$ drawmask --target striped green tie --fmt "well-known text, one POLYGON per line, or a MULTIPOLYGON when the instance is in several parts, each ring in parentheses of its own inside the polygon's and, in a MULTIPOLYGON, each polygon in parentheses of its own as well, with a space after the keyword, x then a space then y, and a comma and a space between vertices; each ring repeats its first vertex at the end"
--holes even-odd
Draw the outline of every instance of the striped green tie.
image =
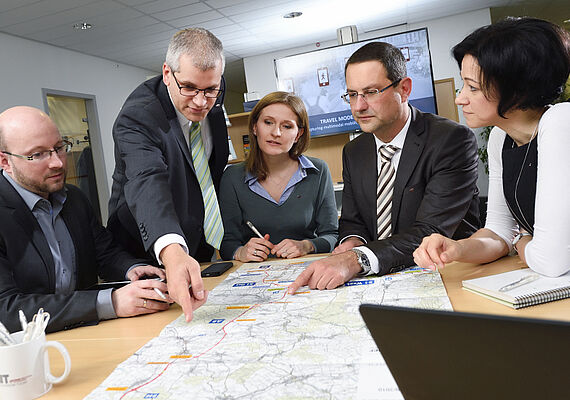
POLYGON ((200 122, 192 122, 190 129, 190 136, 191 150, 195 171, 201 188, 203 200, 205 208, 204 219, 204 232, 207 243, 219 250, 224 232, 223 225, 216 194, 205 152, 204 146, 200 132, 200 122))

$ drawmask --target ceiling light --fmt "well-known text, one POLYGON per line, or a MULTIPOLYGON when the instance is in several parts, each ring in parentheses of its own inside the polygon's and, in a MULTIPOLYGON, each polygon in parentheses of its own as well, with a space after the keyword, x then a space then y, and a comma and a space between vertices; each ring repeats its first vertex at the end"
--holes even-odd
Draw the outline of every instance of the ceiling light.
POLYGON ((284 15, 283 14, 283 18, 290 19, 300 17, 302 14, 302 12, 296 11, 288 13, 284 15))
POLYGON ((77 23, 73 25, 74 30, 75 29, 82 30, 87 30, 92 28, 93 27, 92 24, 84 22, 80 22, 82 23, 77 23))

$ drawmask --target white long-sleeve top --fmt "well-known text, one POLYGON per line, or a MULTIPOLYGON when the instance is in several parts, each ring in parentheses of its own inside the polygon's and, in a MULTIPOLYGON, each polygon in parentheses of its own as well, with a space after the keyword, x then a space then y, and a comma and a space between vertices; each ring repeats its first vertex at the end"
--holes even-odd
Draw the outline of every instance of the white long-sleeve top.
MULTIPOLYGON (((561 103, 550 107, 543 115, 538 125, 537 148, 538 154, 534 233, 532 240, 525 246, 525 255, 528 266, 536 272, 549 276, 559 276, 570 270, 570 103, 561 103)), ((520 228, 509 210, 504 196, 502 176, 502 149, 506 133, 496 126, 491 131, 488 144, 489 176, 489 188, 486 227, 503 239, 511 249, 513 240, 520 228)))

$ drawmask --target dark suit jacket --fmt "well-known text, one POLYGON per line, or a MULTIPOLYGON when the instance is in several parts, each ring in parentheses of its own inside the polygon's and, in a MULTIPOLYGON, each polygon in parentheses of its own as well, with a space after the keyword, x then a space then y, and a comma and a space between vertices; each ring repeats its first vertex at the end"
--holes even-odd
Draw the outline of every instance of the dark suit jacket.
POLYGON ((361 236, 368 242, 366 246, 372 250, 378 258, 381 274, 397 271, 414 264, 412 254, 425 236, 436 233, 457 239, 468 237, 480 227, 479 216, 477 180, 477 149, 476 138, 470 129, 449 120, 411 108, 412 116, 396 174, 392 207, 392 237, 377 241, 376 213, 377 157, 374 135, 366 133, 345 145, 343 152, 343 173, 344 187, 342 201, 342 213, 339 225, 339 238, 355 235, 361 236))
POLYGON ((73 241, 76 258, 76 292, 67 295, 55 294, 55 268, 52 255, 42 230, 36 219, 21 197, 8 181, 0 173, 0 319, 11 332, 21 330, 17 310, 22 309, 29 320, 42 307, 51 314, 48 332, 72 328, 83 325, 97 323, 96 301, 98 292, 94 290, 83 290, 97 283, 99 276, 107 280, 125 280, 125 275, 130 266, 140 261, 130 256, 116 245, 111 234, 101 226, 94 214, 88 201, 78 188, 67 184, 67 198, 61 213, 73 241))
MULTIPOLYGON (((205 243, 203 230, 204 208, 201 190, 194 171, 190 151, 181 129, 175 109, 160 75, 141 84, 127 99, 117 118, 113 130, 115 145, 115 166, 109 212, 108 227, 128 251, 137 256, 154 258, 152 247, 157 239, 165 234, 174 233, 184 237, 191 255, 201 261, 208 261, 213 253, 213 248, 205 243)), ((220 97, 207 116, 213 137, 213 151, 208 163, 217 193, 223 171, 227 163, 229 151, 227 130, 220 97)))

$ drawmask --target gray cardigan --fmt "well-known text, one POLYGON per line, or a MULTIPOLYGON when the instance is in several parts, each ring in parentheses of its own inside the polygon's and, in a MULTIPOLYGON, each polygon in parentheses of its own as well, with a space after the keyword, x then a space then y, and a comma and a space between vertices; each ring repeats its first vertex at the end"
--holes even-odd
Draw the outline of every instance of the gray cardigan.
POLYGON ((331 176, 325 162, 316 158, 308 157, 317 169, 307 169, 307 176, 296 184, 289 198, 283 204, 278 205, 262 197, 250 190, 245 180, 245 163, 229 166, 222 176, 219 200, 224 226, 224 236, 220 251, 222 259, 232 259, 234 252, 251 238, 255 236, 245 223, 249 219, 262 234, 269 233, 271 242, 276 244, 285 239, 302 240, 307 239, 311 241, 317 253, 331 252, 338 238, 338 217, 331 176))

